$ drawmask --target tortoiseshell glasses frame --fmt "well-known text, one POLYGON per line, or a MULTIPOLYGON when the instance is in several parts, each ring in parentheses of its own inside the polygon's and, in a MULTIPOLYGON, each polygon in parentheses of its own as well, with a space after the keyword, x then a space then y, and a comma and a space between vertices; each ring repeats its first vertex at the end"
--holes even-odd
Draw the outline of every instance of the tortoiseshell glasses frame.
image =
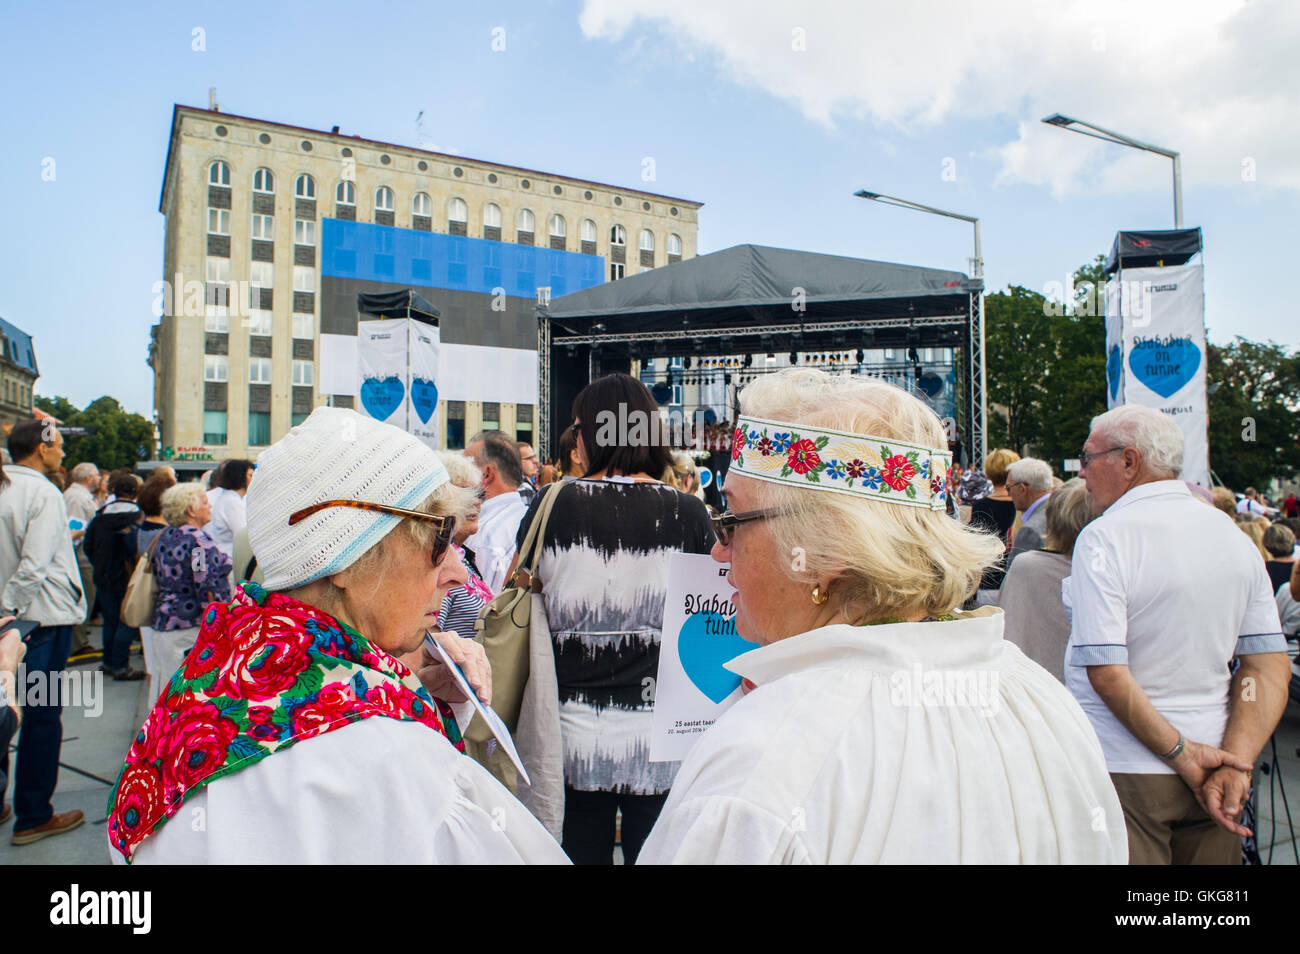
POLYGON ((304 519, 326 508, 338 506, 376 512, 437 524, 431 555, 433 566, 439 565, 447 552, 454 535, 456 522, 455 517, 450 515, 436 515, 357 500, 336 499, 322 502, 297 511, 290 515, 288 522, 291 527, 304 519))

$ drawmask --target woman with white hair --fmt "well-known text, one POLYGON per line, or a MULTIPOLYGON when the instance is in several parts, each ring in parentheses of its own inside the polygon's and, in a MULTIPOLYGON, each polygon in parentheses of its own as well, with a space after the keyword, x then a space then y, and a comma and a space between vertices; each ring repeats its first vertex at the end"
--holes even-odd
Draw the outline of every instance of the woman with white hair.
MULTIPOLYGON (((207 606, 196 645, 133 741, 110 799, 107 829, 115 860, 207 864, 505 863, 565 861, 563 853, 537 821, 479 765, 464 756, 460 730, 470 711, 446 666, 429 666, 416 676, 398 658, 420 647, 448 589, 465 582, 465 571, 450 541, 475 498, 452 484, 434 452, 406 432, 341 408, 320 408, 261 455, 247 497, 247 528, 265 584, 242 583, 228 601, 207 606)), ((450 638, 442 645, 487 702, 491 677, 481 647, 450 638)))
POLYGON ((795 368, 762 378, 744 390, 725 491, 731 512, 715 517, 715 561, 731 564, 738 633, 761 646, 725 665, 753 688, 707 730, 683 762, 669 799, 640 856, 643 862, 725 863, 1122 863, 1127 856, 1123 819, 1096 737, 1079 707, 1060 684, 1002 637, 1002 613, 994 606, 967 613, 956 610, 1002 551, 999 541, 945 517, 945 472, 951 458, 940 420, 921 401, 881 381, 795 368))
POLYGON ((457 528, 453 543, 465 565, 467 578, 464 583, 448 592, 439 611, 436 628, 440 631, 455 633, 463 637, 472 638, 475 632, 475 623, 481 610, 494 598, 477 565, 476 554, 465 545, 465 541, 478 531, 480 512, 483 498, 481 470, 463 453, 442 450, 438 456, 448 471, 451 483, 474 494, 475 500, 471 510, 457 528))

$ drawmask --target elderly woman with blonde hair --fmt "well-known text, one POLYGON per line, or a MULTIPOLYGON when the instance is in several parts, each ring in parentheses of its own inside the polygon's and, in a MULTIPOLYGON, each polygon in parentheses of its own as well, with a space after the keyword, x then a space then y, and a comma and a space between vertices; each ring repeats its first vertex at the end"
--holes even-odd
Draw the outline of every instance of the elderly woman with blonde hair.
POLYGON ((997 540, 945 517, 947 443, 941 421, 921 401, 884 382, 793 368, 764 378, 745 388, 725 487, 730 512, 715 517, 715 561, 730 565, 738 634, 760 646, 725 665, 751 690, 707 730, 682 764, 670 796, 640 858, 641 862, 730 863, 1123 863, 1127 856, 1124 820, 1096 735, 1066 688, 1002 637, 1002 613, 995 606, 962 613, 958 608, 1002 550, 997 540))
MULTIPOLYGON (((106 832, 116 860, 174 864, 563 863, 567 859, 545 830, 486 770, 464 755, 460 730, 473 710, 445 663, 413 672, 399 658, 421 647, 448 590, 466 581, 465 569, 450 541, 474 505, 474 493, 454 486, 433 450, 403 431, 344 409, 320 408, 261 455, 247 495, 248 538, 264 577, 263 584, 241 583, 227 600, 207 605, 195 645, 133 740, 110 798, 106 832)), ((457 637, 434 636, 485 702, 490 700, 491 674, 481 647, 457 637)))

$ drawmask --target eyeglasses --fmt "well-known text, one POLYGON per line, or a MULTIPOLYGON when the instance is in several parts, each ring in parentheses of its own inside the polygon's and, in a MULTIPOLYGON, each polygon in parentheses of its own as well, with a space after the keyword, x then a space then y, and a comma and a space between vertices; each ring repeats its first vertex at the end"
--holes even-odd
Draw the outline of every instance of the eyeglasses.
POLYGON ((1081 450, 1079 457, 1081 468, 1089 466, 1090 461, 1097 457, 1117 451, 1127 449, 1123 446, 1118 446, 1096 452, 1090 453, 1081 450))
POLYGON ((744 512, 738 514, 729 512, 721 513, 709 506, 708 511, 712 527, 721 545, 725 547, 730 547, 736 528, 741 524, 752 521, 771 518, 782 515, 783 511, 775 510, 763 510, 744 512))
POLYGON ((362 501, 350 500, 328 500, 300 510, 290 515, 288 524, 292 526, 304 519, 326 508, 338 506, 388 514, 435 524, 437 528, 432 548, 431 557, 434 566, 439 565, 447 552, 455 531, 456 521, 452 515, 436 515, 362 501))

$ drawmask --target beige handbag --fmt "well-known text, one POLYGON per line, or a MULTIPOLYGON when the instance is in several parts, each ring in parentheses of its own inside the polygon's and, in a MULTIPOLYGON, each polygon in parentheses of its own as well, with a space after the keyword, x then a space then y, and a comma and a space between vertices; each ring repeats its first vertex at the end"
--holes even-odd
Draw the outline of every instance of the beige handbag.
MULTIPOLYGON (((534 595, 541 593, 541 583, 535 576, 551 511, 564 483, 560 482, 550 486, 529 529, 516 560, 516 569, 508 587, 481 611, 475 625, 475 640, 483 646, 492 670, 492 706, 513 735, 517 730, 524 693, 530 675, 530 646, 535 610, 542 611, 536 625, 546 626, 544 608, 534 595)), ((490 753, 488 742, 494 738, 484 721, 476 715, 463 732, 468 752, 517 795, 518 777, 513 765, 498 746, 490 753)))
POLYGON ((133 570, 120 606, 120 619, 125 626, 136 628, 151 625, 157 601, 159 588, 152 563, 153 554, 163 534, 159 533, 138 560, 133 570))

